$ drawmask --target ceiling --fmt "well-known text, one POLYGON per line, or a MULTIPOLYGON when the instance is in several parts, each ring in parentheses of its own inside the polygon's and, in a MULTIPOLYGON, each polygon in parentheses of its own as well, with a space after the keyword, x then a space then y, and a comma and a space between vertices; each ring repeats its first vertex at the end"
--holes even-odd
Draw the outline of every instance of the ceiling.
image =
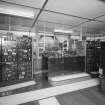
MULTIPOLYGON (((94 31, 98 30, 102 31, 105 30, 105 3, 98 0, 48 0, 48 1, 44 9, 38 18, 36 26, 40 28, 41 29, 52 30, 55 28, 72 29, 81 30, 81 26, 85 31, 94 31), (92 20, 93 18, 93 22, 92 20)), ((15 7, 15 11, 16 11, 17 8, 17 12, 13 12, 12 13, 4 12, 9 15, 4 15, 3 16, 3 12, 0 11, 0 29, 8 29, 9 25, 7 24, 11 23, 11 30, 28 31, 30 28, 33 22, 34 18, 36 18, 39 12, 45 1, 46 0, 2 0, 2 3, 7 4, 8 9, 12 9, 12 11, 15 7), (18 13, 18 10, 21 11, 22 12, 23 10, 24 15, 18 15, 23 13, 19 13, 18 13), (10 23, 9 16, 10 15, 12 15, 11 17, 11 21, 10 23), (8 6, 8 5, 12 5, 13 6, 8 6), (20 6, 20 10, 19 9, 19 5, 20 6), (29 14, 28 15, 28 16, 25 15, 29 14)))

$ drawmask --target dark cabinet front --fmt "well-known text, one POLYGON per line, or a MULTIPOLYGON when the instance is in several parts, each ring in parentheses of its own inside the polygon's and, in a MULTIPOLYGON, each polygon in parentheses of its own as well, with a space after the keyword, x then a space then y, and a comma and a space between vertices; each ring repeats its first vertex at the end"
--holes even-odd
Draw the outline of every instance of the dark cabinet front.
POLYGON ((81 72, 85 71, 85 57, 83 56, 79 56, 75 57, 70 57, 56 58, 50 58, 48 62, 48 67, 49 73, 56 72, 66 71, 71 72, 81 72))

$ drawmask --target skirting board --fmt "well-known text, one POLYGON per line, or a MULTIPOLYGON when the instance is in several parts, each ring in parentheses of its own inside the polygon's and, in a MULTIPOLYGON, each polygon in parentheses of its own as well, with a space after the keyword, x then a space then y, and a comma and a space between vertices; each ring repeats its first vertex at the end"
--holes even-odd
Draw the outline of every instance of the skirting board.
POLYGON ((8 91, 20 88, 32 85, 35 85, 37 83, 34 81, 27 81, 29 82, 20 83, 8 86, 2 87, 0 88, 0 92, 8 91))
POLYGON ((49 80, 52 81, 61 81, 69 79, 80 78, 81 77, 90 76, 90 75, 84 72, 83 73, 79 73, 70 75, 66 75, 62 76, 64 75, 53 77, 49 77, 49 80))
POLYGON ((70 84, 60 86, 52 87, 44 89, 37 90, 23 93, 13 95, 9 96, 1 97, 0 100, 0 105, 16 105, 29 102, 31 101, 40 100, 46 98, 51 97, 62 94, 75 91, 86 88, 96 86, 99 84, 99 79, 91 79, 89 80, 83 81, 70 84))

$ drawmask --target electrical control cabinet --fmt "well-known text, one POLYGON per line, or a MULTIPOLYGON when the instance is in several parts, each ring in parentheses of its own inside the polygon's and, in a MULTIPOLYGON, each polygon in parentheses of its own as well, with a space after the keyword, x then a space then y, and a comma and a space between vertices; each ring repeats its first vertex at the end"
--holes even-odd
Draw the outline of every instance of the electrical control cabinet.
POLYGON ((17 52, 18 56, 17 54, 18 58, 18 62, 17 60, 18 64, 18 75, 19 79, 24 78, 31 78, 32 74, 32 38, 24 36, 25 37, 19 38, 18 37, 17 46, 17 52))
POLYGON ((27 36, 22 36, 24 37, 16 37, 18 38, 14 41, 15 40, 6 40, 6 41, 2 39, 3 41, 1 42, 0 49, 1 47, 0 52, 0 82, 6 81, 10 81, 24 79, 28 79, 32 78, 32 38, 27 36))
POLYGON ((100 64, 100 42, 98 41, 88 41, 87 43, 86 56, 86 69, 88 73, 93 73, 98 72, 100 64))

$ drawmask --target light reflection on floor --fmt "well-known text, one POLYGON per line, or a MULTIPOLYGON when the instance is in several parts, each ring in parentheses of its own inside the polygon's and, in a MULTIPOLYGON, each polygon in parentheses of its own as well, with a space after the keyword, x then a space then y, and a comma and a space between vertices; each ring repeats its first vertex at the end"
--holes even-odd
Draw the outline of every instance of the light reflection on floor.
MULTIPOLYGON (((33 85, 21 88, 15 89, 11 91, 0 92, 0 97, 2 97, 10 95, 22 93, 31 91, 36 90, 42 89, 50 87, 52 87, 51 83, 48 82, 48 78, 44 77, 46 76, 42 76, 40 77, 36 79, 35 78, 36 83, 37 84, 33 85)), ((75 74, 74 72, 73 74, 75 74)), ((59 72, 59 74, 60 74, 60 73, 59 72)), ((50 74, 50 76, 51 76, 51 75, 50 74)), ((74 81, 75 81, 75 80, 74 79, 74 81)), ((68 82, 67 81, 67 83, 68 83, 68 82)))
POLYGON ((0 97, 2 97, 10 95, 22 93, 34 90, 38 90, 39 89, 51 87, 51 86, 48 82, 46 78, 41 78, 40 81, 39 79, 35 85, 33 85, 21 88, 15 89, 11 91, 0 92, 0 97))

